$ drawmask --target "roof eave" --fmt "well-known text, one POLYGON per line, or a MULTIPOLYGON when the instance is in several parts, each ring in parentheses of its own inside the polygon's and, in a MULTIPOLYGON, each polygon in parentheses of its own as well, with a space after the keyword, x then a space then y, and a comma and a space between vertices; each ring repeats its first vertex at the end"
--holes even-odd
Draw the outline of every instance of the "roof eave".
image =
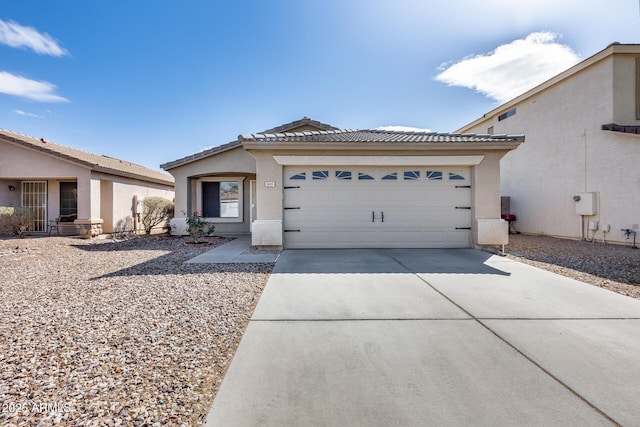
POLYGON ((338 151, 358 149, 365 149, 370 150, 374 149, 387 151, 390 150, 413 151, 418 150, 441 151, 484 150, 511 150, 517 148, 520 144, 524 142, 524 137, 518 137, 511 140, 503 141, 454 142, 369 142, 365 141, 359 142, 322 142, 316 141, 312 142, 300 141, 243 141, 242 146, 247 150, 329 150, 333 149, 338 151))
POLYGON ((640 52, 640 45, 629 45, 611 44, 606 48, 544 82, 522 94, 486 113, 481 117, 453 132, 456 133, 464 133, 475 127, 512 108, 518 104, 531 97, 555 85, 614 54, 631 54, 640 52))
POLYGON ((173 161, 162 164, 160 166, 163 170, 167 171, 213 156, 241 147, 241 143, 238 141, 232 141, 232 142, 207 150, 173 161))

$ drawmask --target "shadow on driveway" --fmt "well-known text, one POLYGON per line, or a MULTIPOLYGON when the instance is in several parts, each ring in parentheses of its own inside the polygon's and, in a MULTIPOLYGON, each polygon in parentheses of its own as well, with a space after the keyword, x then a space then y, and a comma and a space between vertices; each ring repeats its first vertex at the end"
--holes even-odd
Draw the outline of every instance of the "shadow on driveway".
POLYGON ((495 255, 486 252, 470 249, 325 249, 318 250, 287 250, 282 253, 272 273, 322 273, 326 274, 337 273, 415 273, 483 274, 508 276, 511 274, 485 264, 486 261, 495 255))

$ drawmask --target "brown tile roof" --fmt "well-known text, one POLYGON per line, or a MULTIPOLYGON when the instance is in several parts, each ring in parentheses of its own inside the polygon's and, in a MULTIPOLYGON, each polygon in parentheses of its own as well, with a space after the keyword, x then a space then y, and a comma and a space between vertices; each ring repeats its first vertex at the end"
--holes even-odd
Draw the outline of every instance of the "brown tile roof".
MULTIPOLYGON (((225 144, 215 147, 160 165, 161 169, 168 170, 220 153, 240 146, 240 140, 236 140, 225 144)), ((301 119, 285 124, 260 132, 260 134, 267 134, 279 132, 284 132, 302 127, 313 127, 324 130, 338 130, 338 128, 330 125, 310 118, 305 116, 301 119)))
POLYGON ((222 152, 227 151, 240 146, 240 142, 236 140, 216 147, 211 148, 195 154, 191 155, 169 162, 160 165, 161 168, 165 170, 169 170, 174 168, 180 166, 214 155, 222 152))
POLYGON ((241 135, 237 138, 241 141, 264 142, 342 142, 389 143, 485 143, 508 142, 524 142, 524 135, 499 135, 477 134, 457 134, 411 131, 364 130, 343 129, 339 130, 272 133, 266 133, 241 135))
POLYGON ((143 166, 115 158, 102 155, 97 155, 73 148, 61 145, 42 139, 37 139, 32 137, 2 129, 0 129, 0 141, 11 143, 42 152, 43 153, 87 167, 92 170, 118 176, 122 176, 160 184, 173 185, 174 181, 173 177, 167 174, 147 168, 143 166))
POLYGON ((305 116, 301 119, 260 132, 260 134, 267 134, 285 132, 301 127, 306 126, 311 126, 316 128, 320 130, 339 130, 339 128, 333 126, 310 118, 305 116))

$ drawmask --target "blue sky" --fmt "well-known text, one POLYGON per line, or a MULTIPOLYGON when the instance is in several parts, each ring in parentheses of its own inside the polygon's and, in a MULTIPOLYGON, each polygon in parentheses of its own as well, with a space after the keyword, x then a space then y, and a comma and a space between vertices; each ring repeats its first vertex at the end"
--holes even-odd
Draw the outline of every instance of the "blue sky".
POLYGON ((106 154, 158 169, 159 165, 235 139, 239 133, 253 133, 307 116, 343 128, 377 128, 383 126, 407 126, 449 133, 521 92, 605 48, 610 42, 640 43, 640 5, 638 0, 420 0, 244 0, 66 1, 25 1, 4 2, 0 11, 0 127, 99 154, 106 154))

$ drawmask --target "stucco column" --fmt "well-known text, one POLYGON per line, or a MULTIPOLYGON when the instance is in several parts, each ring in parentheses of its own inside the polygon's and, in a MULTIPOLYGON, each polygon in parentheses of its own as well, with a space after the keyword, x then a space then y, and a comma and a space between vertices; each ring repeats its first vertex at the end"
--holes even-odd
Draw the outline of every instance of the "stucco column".
POLYGON ((253 223, 252 236, 252 244, 258 246, 283 246, 283 230, 282 226, 283 214, 283 168, 273 158, 273 153, 265 152, 252 153, 256 160, 256 171, 257 175, 256 182, 257 218, 253 223))
POLYGON ((101 198, 100 193, 101 183, 100 179, 93 178, 89 172, 78 177, 78 219, 75 220, 75 224, 78 226, 80 236, 87 237, 94 237, 102 233, 102 224, 103 220, 100 217, 100 207, 101 198))
POLYGON ((501 219, 500 202, 500 160, 503 156, 504 152, 487 153, 481 163, 477 165, 473 168, 473 180, 472 193, 474 210, 473 227, 473 237, 475 245, 500 245, 508 243, 508 223, 501 219))

